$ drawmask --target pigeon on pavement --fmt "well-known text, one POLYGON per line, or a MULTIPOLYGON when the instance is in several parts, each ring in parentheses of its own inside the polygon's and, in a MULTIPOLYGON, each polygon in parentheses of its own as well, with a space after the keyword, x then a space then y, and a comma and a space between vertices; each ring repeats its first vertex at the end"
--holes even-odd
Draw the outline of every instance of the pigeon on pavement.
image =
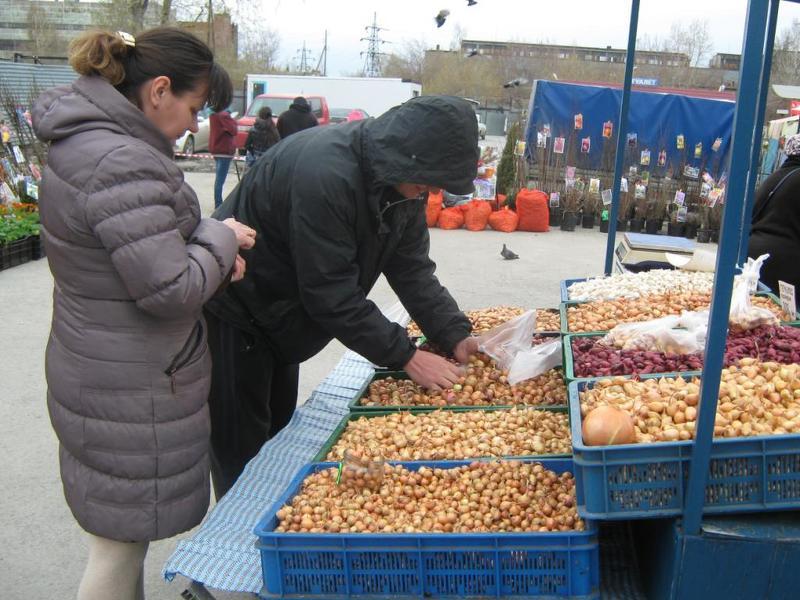
POLYGON ((506 260, 511 260, 520 258, 519 256, 508 248, 503 244, 501 252, 501 256, 506 260))

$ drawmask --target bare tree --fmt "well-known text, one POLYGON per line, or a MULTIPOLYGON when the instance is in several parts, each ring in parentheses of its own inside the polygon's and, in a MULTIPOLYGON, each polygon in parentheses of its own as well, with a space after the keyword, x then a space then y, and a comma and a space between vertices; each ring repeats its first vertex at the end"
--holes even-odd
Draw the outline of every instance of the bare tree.
POLYGON ((31 3, 28 11, 27 22, 29 35, 33 54, 40 56, 57 55, 66 53, 66 44, 59 34, 52 19, 44 8, 36 4, 31 3))
POLYGON ((383 74, 387 77, 398 77, 410 79, 419 82, 423 81, 423 76, 427 44, 423 39, 408 40, 399 53, 392 53, 387 56, 383 64, 383 74))
POLYGON ((694 19, 687 26, 680 22, 674 22, 671 27, 669 36, 666 41, 664 49, 685 54, 690 58, 690 65, 694 67, 705 66, 709 55, 713 50, 713 43, 709 29, 708 20, 694 19))

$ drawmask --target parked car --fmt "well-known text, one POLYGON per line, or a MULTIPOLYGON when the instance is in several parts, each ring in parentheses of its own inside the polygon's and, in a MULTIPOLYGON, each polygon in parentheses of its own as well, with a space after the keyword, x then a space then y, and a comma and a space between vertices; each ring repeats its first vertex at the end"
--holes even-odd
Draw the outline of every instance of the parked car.
POLYGON ((369 118, 369 114, 365 110, 357 108, 330 108, 330 123, 332 124, 364 119, 369 118))
MULTIPOLYGON (((210 116, 213 111, 208 107, 201 110, 198 114, 198 132, 192 132, 188 129, 181 137, 177 139, 174 145, 175 152, 186 154, 193 154, 197 152, 203 152, 208 150, 210 131, 210 116)), ((238 115, 238 112, 232 112, 231 115, 235 120, 238 115)))
POLYGON ((317 118, 319 125, 326 125, 330 123, 330 111, 325 97, 317 95, 289 94, 262 94, 255 97, 244 115, 237 122, 236 148, 243 148, 248 134, 254 123, 259 110, 264 106, 268 106, 272 109, 273 119, 276 123, 280 114, 288 109, 295 97, 302 95, 308 100, 312 112, 317 118))

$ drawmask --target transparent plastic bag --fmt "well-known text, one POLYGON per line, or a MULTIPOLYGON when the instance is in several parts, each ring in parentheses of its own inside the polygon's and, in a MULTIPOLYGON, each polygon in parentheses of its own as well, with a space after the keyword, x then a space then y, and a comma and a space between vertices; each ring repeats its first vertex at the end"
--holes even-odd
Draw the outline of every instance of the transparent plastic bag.
POLYGON ((494 359, 501 368, 509 371, 508 380, 512 385, 539 375, 562 364, 561 339, 534 346, 533 342, 536 326, 536 310, 531 310, 502 324, 478 337, 479 350, 494 359))
POLYGON ((372 460, 361 456, 349 449, 344 452, 343 459, 339 465, 339 470, 336 481, 338 485, 343 485, 360 489, 365 489, 378 490, 382 485, 385 473, 385 462, 382 458, 377 460, 372 460))
POLYGON ((771 325, 776 326, 780 324, 776 315, 767 309, 760 307, 753 306, 751 302, 751 296, 757 289, 760 277, 760 270, 765 260, 769 259, 769 254, 764 254, 755 259, 749 258, 742 268, 742 274, 735 279, 733 289, 730 308, 729 325, 734 328, 749 330, 760 326, 771 325))
POLYGON ((681 316, 673 315, 645 322, 624 323, 616 326, 603 337, 600 343, 621 350, 635 350, 652 351, 679 354, 691 354, 703 351, 707 333, 708 311, 700 312, 684 312, 681 316))
POLYGON ((491 330, 484 333, 478 337, 479 350, 493 358, 501 369, 510 369, 515 356, 520 352, 531 348, 536 326, 536 310, 531 310, 498 326, 491 330))
POLYGON ((508 376, 508 382, 512 385, 533 378, 561 365, 563 360, 562 345, 560 338, 553 341, 534 346, 529 349, 518 352, 512 361, 508 376))

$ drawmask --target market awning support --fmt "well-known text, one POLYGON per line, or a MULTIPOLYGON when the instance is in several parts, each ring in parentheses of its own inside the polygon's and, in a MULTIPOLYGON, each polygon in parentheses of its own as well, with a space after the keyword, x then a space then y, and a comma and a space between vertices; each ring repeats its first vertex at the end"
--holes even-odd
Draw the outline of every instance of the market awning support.
POLYGON ((746 20, 739 82, 740 82, 733 127, 729 185, 727 189, 719 242, 701 388, 695 440, 691 458, 683 519, 684 535, 695 535, 699 533, 702 519, 715 419, 725 347, 734 274, 742 231, 742 218, 754 137, 754 127, 757 121, 756 110, 758 102, 769 4, 779 0, 750 0, 746 20))

